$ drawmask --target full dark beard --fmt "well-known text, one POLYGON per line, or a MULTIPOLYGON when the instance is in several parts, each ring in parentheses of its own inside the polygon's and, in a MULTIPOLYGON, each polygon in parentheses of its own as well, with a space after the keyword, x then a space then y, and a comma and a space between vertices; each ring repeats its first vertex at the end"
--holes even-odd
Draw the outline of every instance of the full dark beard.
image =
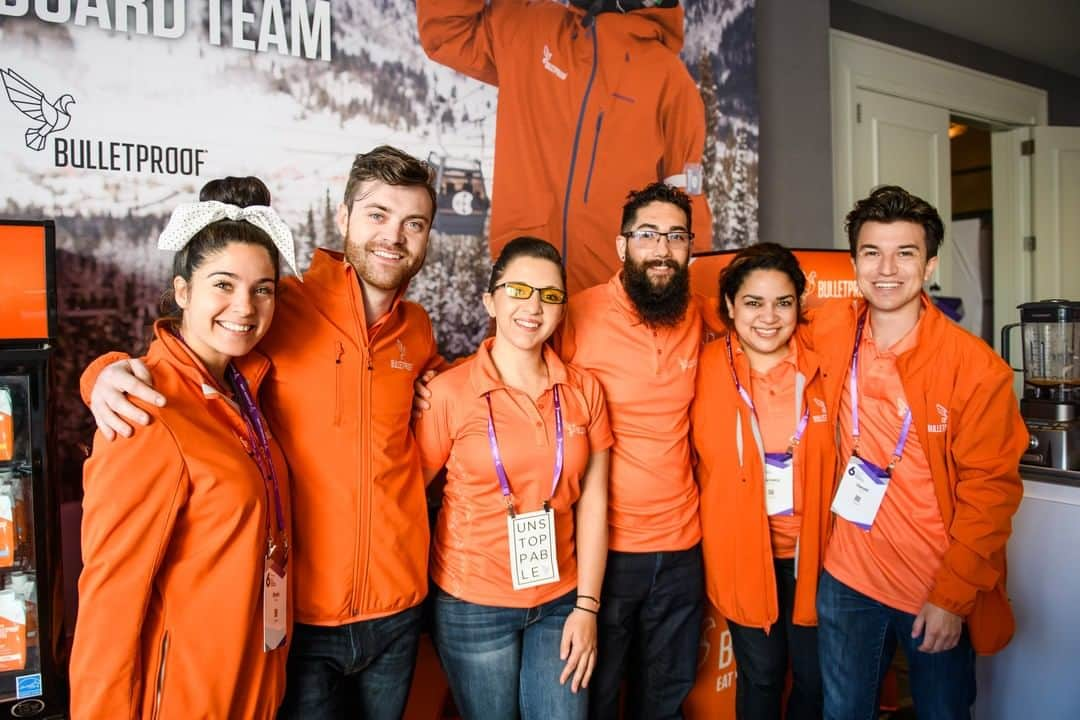
POLYGON ((671 327, 677 325, 685 316, 690 297, 689 266, 681 266, 673 260, 658 260, 640 264, 636 263, 627 255, 623 265, 622 282, 629 298, 645 324, 650 327, 671 327), (674 273, 669 282, 661 287, 655 287, 647 274, 648 268, 666 266, 673 269, 674 273))

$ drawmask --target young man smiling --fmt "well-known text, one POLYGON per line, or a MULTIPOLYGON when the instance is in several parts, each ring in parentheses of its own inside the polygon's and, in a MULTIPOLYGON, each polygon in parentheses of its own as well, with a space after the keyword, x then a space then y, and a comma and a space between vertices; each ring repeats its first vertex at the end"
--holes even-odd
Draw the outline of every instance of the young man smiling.
POLYGON ((813 344, 822 358, 831 413, 838 418, 839 457, 843 468, 833 500, 834 524, 818 592, 819 642, 827 719, 876 718, 879 685, 898 644, 909 661, 912 693, 919 716, 944 720, 969 717, 975 694, 974 653, 996 653, 1011 639, 1014 623, 1005 591, 1005 547, 1023 490, 1017 466, 1028 439, 1012 390, 1013 373, 982 340, 966 332, 937 310, 922 289, 933 273, 945 228, 935 208, 897 186, 884 186, 856 204, 845 220, 857 282, 863 298, 855 302, 840 300, 818 311, 811 326, 813 344))
MULTIPOLYGON (((440 360, 430 322, 422 307, 402 299, 406 284, 423 264, 435 205, 430 168, 398 149, 382 146, 356 157, 335 219, 344 239, 344 254, 319 248, 303 280, 284 278, 279 289, 276 317, 258 348, 274 362, 261 402, 290 465, 294 508, 296 622, 289 652, 286 695, 278 718, 336 718, 347 714, 367 718, 400 718, 407 700, 419 635, 420 604, 427 592, 428 525, 424 487, 417 450, 409 424, 414 380, 440 360)), ((144 383, 152 379, 137 361, 119 360, 103 371, 91 394, 91 408, 103 433, 129 435, 131 429, 117 413, 139 425, 149 419, 123 397, 128 392, 159 406, 167 400, 144 383)), ((106 355, 84 373, 84 389, 109 359, 106 355)))

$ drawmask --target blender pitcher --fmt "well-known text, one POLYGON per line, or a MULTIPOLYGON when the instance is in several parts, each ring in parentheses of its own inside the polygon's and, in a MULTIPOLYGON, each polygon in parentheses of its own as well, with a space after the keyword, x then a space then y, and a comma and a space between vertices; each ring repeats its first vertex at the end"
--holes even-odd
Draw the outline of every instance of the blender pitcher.
MULTIPOLYGON (((1075 418, 1075 404, 1080 401, 1080 302, 1060 300, 1023 303, 1020 307, 1023 360, 1024 388, 1022 410, 1025 417, 1040 417, 1049 420, 1066 421, 1075 418)), ((1009 330, 1018 324, 1004 326, 1002 333, 1003 356, 1009 358, 1009 330)))

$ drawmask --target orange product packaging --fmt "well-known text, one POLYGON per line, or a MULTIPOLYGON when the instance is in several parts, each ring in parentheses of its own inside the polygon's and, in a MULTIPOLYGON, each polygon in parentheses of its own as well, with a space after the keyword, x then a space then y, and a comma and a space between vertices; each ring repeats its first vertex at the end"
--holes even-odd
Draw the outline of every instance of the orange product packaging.
POLYGON ((9 568, 15 564, 15 516, 11 495, 6 488, 1 488, 0 493, 0 568, 9 568))
POLYGON ((0 386, 0 462, 13 460, 14 454, 14 434, 12 401, 10 392, 7 387, 0 386))
POLYGON ((31 574, 18 572, 11 575, 8 588, 14 592, 17 600, 23 604, 26 622, 26 638, 27 646, 31 648, 38 645, 38 626, 36 592, 36 584, 31 574))
POLYGON ((13 500, 11 495, 7 488, 0 488, 0 568, 10 567, 14 564, 15 552, 15 532, 13 500))
POLYGON ((0 672, 6 672, 25 669, 26 664, 26 616, 24 603, 18 599, 15 592, 11 590, 0 591, 0 672))

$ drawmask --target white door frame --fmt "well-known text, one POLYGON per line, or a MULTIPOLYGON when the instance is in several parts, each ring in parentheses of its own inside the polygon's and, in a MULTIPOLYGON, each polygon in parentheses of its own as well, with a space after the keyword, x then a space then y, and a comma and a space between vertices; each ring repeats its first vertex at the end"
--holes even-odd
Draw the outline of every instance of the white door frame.
MULTIPOLYGON (((836 30, 830 30, 831 104, 833 155, 834 245, 843 249, 849 246, 843 231, 843 219, 857 199, 854 192, 853 145, 856 110, 854 98, 856 87, 947 109, 950 113, 982 121, 998 129, 1048 124, 1048 100, 1046 91, 836 30)), ((996 151, 992 171, 994 191, 994 262, 995 330, 1015 315, 1015 304, 1028 299, 1031 258, 1023 251, 1023 236, 1030 225, 1030 210, 1020 196, 1026 187, 1030 204, 1030 163, 1021 158, 1017 146, 1016 162, 999 162, 996 151)), ((994 144, 997 152, 1007 147, 1003 137, 994 144)))

